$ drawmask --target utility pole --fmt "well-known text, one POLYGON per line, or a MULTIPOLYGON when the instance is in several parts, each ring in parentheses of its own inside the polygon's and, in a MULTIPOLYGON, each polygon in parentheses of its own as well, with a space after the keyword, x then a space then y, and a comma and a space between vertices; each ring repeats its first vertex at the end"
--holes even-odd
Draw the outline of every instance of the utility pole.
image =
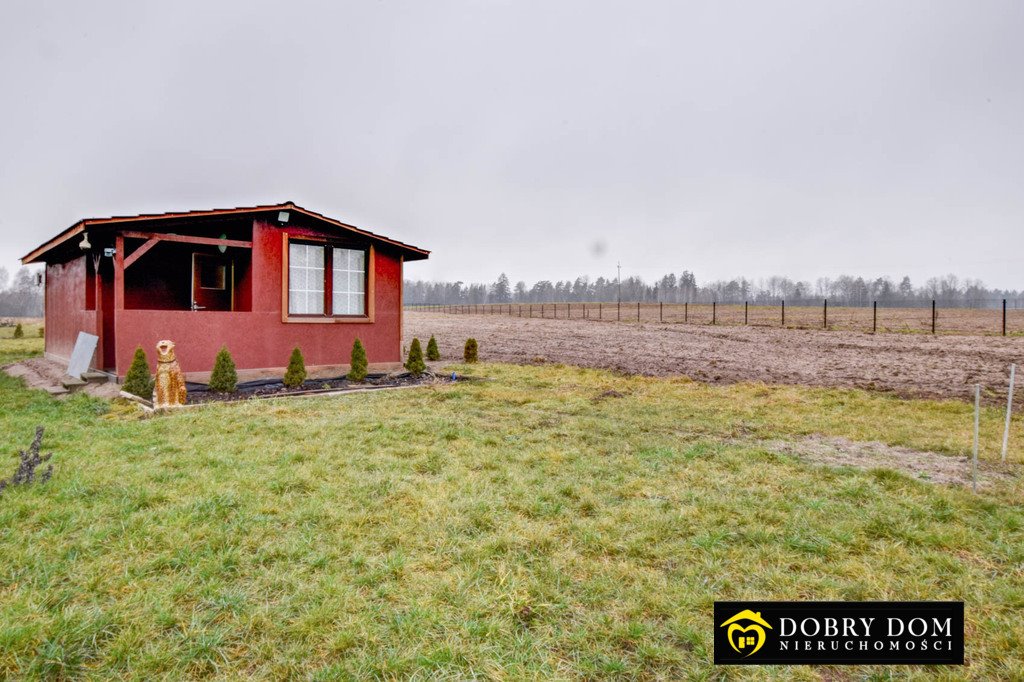
POLYGON ((617 262, 617 301, 621 306, 621 262, 617 262))

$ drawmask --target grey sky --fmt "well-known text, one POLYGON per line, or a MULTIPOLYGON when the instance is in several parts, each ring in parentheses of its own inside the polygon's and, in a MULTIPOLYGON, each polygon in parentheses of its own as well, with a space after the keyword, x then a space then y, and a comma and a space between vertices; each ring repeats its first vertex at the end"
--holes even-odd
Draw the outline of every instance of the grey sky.
POLYGON ((0 7, 0 264, 13 271, 17 257, 81 217, 295 200, 301 205, 435 251, 431 260, 407 267, 407 277, 491 281, 502 270, 515 280, 615 274, 615 264, 646 278, 690 268, 702 280, 737 276, 910 275, 916 282, 947 271, 1002 287, 1024 287, 1024 2, 588 2, 63 2, 5 0, 0 7))

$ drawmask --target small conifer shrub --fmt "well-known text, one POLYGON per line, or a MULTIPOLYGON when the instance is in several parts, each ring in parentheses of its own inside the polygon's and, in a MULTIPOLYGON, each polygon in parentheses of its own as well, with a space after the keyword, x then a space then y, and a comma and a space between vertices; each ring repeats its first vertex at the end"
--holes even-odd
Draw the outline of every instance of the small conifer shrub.
POLYGON ((38 330, 38 337, 40 338, 44 338, 45 336, 45 331, 44 327, 40 327, 38 330))
POLYGON ((464 361, 467 363, 476 363, 478 360, 478 341, 474 338, 468 338, 465 344, 464 353, 464 361))
POLYGON ((24 338, 24 332, 22 324, 18 323, 15 328, 13 334, 13 339, 19 339, 24 338))
POLYGON ((237 388, 238 377, 237 375, 236 366, 230 353, 226 346, 222 346, 217 354, 209 382, 209 388, 214 391, 220 393, 234 393, 237 388))
POLYGON ((421 375, 426 369, 423 357, 422 347, 418 338, 414 338, 410 347, 408 358, 405 364, 405 368, 412 376, 417 377, 421 375))
POLYGON ((140 345, 135 351, 132 362, 126 375, 122 390, 150 401, 153 397, 154 381, 150 373, 147 355, 140 345))
POLYGON ((300 386, 307 379, 307 374, 302 353, 299 347, 296 346, 292 351, 286 372, 282 381, 286 387, 293 388, 300 386))
POLYGON ((427 346, 426 355, 427 361, 439 361, 441 358, 437 342, 434 336, 432 335, 429 340, 427 346))
POLYGON ((350 371, 347 376, 348 380, 354 382, 361 382, 366 380, 368 363, 366 352, 360 340, 356 338, 353 344, 350 360, 350 371))

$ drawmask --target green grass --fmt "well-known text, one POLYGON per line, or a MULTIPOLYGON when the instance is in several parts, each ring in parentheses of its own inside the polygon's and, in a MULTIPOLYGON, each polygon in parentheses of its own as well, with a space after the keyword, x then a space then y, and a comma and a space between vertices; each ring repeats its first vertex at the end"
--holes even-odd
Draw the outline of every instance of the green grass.
POLYGON ((24 358, 43 354, 43 340, 37 336, 42 325, 37 323, 23 323, 24 339, 13 339, 15 327, 0 327, 0 367, 24 358))
MULTIPOLYGON (((970 405, 950 402, 907 401, 863 392, 747 385, 712 387, 685 381, 626 377, 577 368, 482 365, 471 368, 494 381, 334 398, 278 400, 205 407, 147 421, 83 396, 60 402, 0 374, 0 471, 7 476, 38 423, 48 427, 43 449, 54 451, 54 480, 0 496, 0 678, 163 678, 366 679, 370 678, 641 679, 884 677, 884 669, 717 668, 710 664, 714 599, 953 599, 966 601, 968 668, 899 668, 912 677, 1011 679, 1024 677, 1020 613, 1024 605, 1024 490, 1019 483, 983 493, 922 483, 891 472, 813 467, 759 448, 755 441, 820 433, 960 453, 970 446, 970 405), (624 397, 599 398, 612 388, 624 397)), ((18 343, 0 339, 0 358, 38 351, 39 339, 18 343)), ((985 441, 997 440, 999 411, 985 410, 985 441)))

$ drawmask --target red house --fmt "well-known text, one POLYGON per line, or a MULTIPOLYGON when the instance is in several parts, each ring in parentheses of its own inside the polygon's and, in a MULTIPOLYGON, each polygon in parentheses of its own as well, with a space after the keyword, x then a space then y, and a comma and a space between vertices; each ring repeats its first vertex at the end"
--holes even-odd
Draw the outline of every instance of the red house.
POLYGON ((67 361, 80 331, 100 337, 93 366, 123 379, 138 345, 143 347, 153 362, 156 341, 174 340, 180 365, 190 380, 204 381, 222 344, 230 348, 242 379, 281 372, 293 347, 300 346, 312 375, 342 372, 355 337, 362 339, 372 368, 397 367, 401 359, 403 262, 428 258, 428 251, 366 231, 289 203, 271 205, 81 220, 21 258, 24 264, 45 263, 45 355, 67 361))

